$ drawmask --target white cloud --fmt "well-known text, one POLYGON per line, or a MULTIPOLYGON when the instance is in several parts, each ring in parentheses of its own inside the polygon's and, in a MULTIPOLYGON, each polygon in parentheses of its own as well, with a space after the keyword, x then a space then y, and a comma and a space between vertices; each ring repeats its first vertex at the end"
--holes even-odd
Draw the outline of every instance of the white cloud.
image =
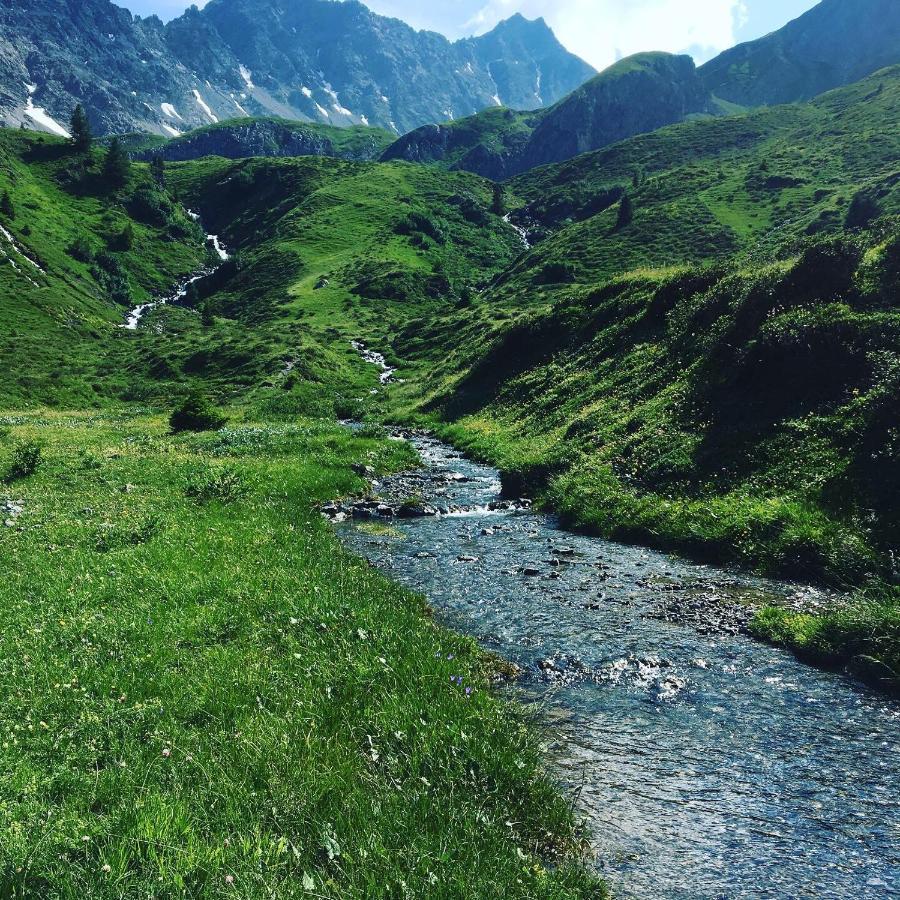
POLYGON ((528 17, 543 16, 566 47, 600 69, 627 55, 645 50, 684 51, 690 48, 696 55, 707 57, 736 43, 736 29, 747 13, 745 0, 666 0, 556 0, 551 5, 545 0, 486 0, 466 25, 468 29, 480 33, 493 27, 498 21, 518 12, 528 17))

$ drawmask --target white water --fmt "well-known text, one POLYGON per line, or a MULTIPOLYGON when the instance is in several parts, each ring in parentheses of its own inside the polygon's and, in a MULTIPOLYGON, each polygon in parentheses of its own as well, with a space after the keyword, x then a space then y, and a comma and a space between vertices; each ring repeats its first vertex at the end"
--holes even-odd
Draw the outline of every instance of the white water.
POLYGON ((361 356, 364 361, 376 366, 381 369, 380 382, 383 386, 395 380, 396 368, 390 367, 387 363, 385 357, 381 354, 367 348, 364 343, 357 341, 351 341, 351 345, 361 356))
POLYGON ((230 257, 228 253, 221 244, 218 235, 207 235, 207 239, 212 245, 214 250, 222 261, 228 261, 230 257))
MULTIPOLYGON (((137 330, 142 320, 147 313, 160 306, 170 304, 176 304, 185 297, 191 285, 210 274, 209 269, 204 269, 180 284, 172 295, 152 302, 139 305, 133 309, 127 314, 126 321, 123 327, 127 330, 137 330)), ((219 240, 218 235, 207 235, 207 242, 211 244, 216 253, 223 262, 228 260, 230 256, 219 240)), ((198 215, 188 210, 187 214, 195 220, 200 219, 198 215)))
POLYGON ((531 245, 527 235, 527 231, 519 226, 512 222, 510 214, 508 214, 503 217, 503 221, 517 232, 524 248, 527 250, 531 249, 531 245))

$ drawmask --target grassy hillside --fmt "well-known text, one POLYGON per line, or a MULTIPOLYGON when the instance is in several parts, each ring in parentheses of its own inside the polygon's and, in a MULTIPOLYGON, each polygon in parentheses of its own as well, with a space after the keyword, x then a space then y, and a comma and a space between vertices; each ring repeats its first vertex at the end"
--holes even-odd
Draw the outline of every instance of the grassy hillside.
POLYGON ((223 396, 244 396, 267 402, 272 411, 352 414, 382 398, 369 393, 377 379, 349 345, 357 337, 376 342, 392 327, 469 302, 472 293, 515 257, 518 237, 491 209, 492 186, 469 174, 440 174, 403 164, 361 164, 321 158, 233 162, 206 160, 170 167, 167 179, 189 205, 201 211, 207 228, 219 233, 237 257, 191 299, 194 309, 160 308, 149 315, 137 335, 110 354, 107 368, 126 381, 124 397, 144 400, 196 379, 223 396))
POLYGON ((406 446, 318 421, 294 420, 289 426, 243 420, 216 434, 172 437, 163 419, 119 410, 102 414, 16 413, 1 417, 0 470, 6 472, 16 447, 31 441, 44 446, 37 471, 9 486, 24 508, 11 527, 0 528, 0 677, 5 699, 0 714, 0 892, 9 897, 106 898, 325 897, 596 898, 605 896, 601 886, 567 862, 579 845, 570 811, 541 773, 536 739, 521 711, 490 696, 495 667, 472 643, 435 626, 420 601, 345 553, 316 510, 321 501, 364 487, 349 466, 363 461, 384 472, 410 463, 406 446))
POLYGON ((383 161, 402 160, 434 165, 445 170, 462 169, 502 180, 517 171, 517 161, 521 156, 543 111, 525 113, 498 106, 459 120, 419 128, 395 141, 382 154, 383 161))
POLYGON ((856 85, 829 93, 809 104, 787 106, 721 119, 700 121, 667 128, 555 166, 538 169, 510 182, 510 191, 522 199, 521 222, 532 225, 539 247, 510 273, 510 282, 524 286, 536 267, 557 260, 568 263, 575 281, 590 282, 641 266, 653 267, 720 259, 737 252, 767 256, 797 237, 842 231, 854 198, 860 201, 859 225, 878 214, 900 212, 900 135, 883 124, 900 118, 900 67, 894 67, 856 85), (625 228, 617 228, 618 200, 625 191, 633 203, 633 219, 625 228))
POLYGON ((602 148, 622 139, 694 116, 708 114, 715 109, 699 78, 692 58, 664 53, 640 53, 617 62, 552 106, 533 112, 520 112, 509 109, 489 109, 464 119, 420 127, 396 140, 385 151, 381 159, 427 163, 443 168, 469 171, 500 181, 542 164, 565 160, 586 151, 602 148))
POLYGON ((727 103, 737 103, 748 107, 800 101, 814 97, 830 89, 864 78, 877 69, 894 64, 900 59, 900 10, 894 0, 821 0, 806 12, 779 30, 727 50, 701 67, 700 74, 709 91, 727 103))
MULTIPOLYGON (((900 255, 900 228, 887 220, 872 231, 850 238, 813 242, 798 255, 760 267, 680 268, 626 274, 595 287, 576 289, 550 307, 498 326, 488 349, 462 377, 431 381, 436 393, 426 408, 457 424, 452 433, 503 465, 512 491, 544 490, 570 523, 617 538, 644 542, 805 578, 833 577, 846 584, 888 574, 900 531, 895 500, 900 489, 890 473, 896 447, 894 408, 900 364, 900 323, 895 304, 900 255)), ((479 327, 473 323, 463 337, 473 338, 479 327)), ((419 331, 411 340, 429 340, 419 331)))
POLYGON ((231 158, 319 155, 348 159, 363 160, 377 158, 394 139, 394 135, 382 129, 362 126, 341 127, 292 121, 273 117, 245 117, 231 119, 192 130, 168 140, 145 135, 130 135, 129 148, 138 158, 147 159, 154 155, 161 155, 165 160, 182 161, 213 155, 231 158))
POLYGON ((128 184, 120 190, 108 190, 100 176, 100 151, 88 160, 76 155, 63 140, 25 132, 0 131, 0 195, 9 194, 13 213, 0 214, 0 348, 5 364, 0 370, 0 396, 5 402, 30 403, 90 404, 97 401, 96 365, 108 346, 120 340, 126 309, 165 291, 183 275, 201 266, 206 256, 202 232, 174 203, 156 192, 152 196, 160 203, 155 211, 134 204, 135 194, 151 182, 146 167, 136 167, 128 184), (134 234, 127 247, 121 237, 128 228, 134 234))

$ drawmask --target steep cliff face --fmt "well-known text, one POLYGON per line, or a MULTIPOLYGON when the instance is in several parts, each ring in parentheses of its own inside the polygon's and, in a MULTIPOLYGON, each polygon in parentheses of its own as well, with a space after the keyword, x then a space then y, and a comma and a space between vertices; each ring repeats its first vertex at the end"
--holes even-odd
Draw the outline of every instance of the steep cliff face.
POLYGON ((595 74, 591 67, 565 50, 543 21, 530 22, 518 16, 482 37, 452 43, 438 34, 416 31, 399 20, 377 16, 356 0, 212 0, 202 11, 194 7, 165 27, 156 17, 140 21, 107 0, 3 0, 0 4, 0 120, 61 132, 76 103, 83 103, 97 133, 143 131, 174 137, 188 130, 237 117, 271 115, 329 125, 376 125, 398 134, 426 123, 467 116, 486 108, 505 104, 533 108, 551 104, 595 74))
POLYGON ((211 120, 195 114, 180 102, 191 95, 195 81, 187 69, 172 59, 165 42, 162 23, 158 19, 136 20, 126 11, 105 0, 8 0, 0 5, 0 118, 9 124, 54 131, 65 129, 76 102, 84 104, 96 129, 104 131, 148 130, 161 131, 162 111, 158 103, 166 100, 184 106, 184 116, 198 125, 211 120))
POLYGON ((358 126, 343 129, 271 119, 245 119, 200 129, 171 140, 159 147, 133 153, 134 158, 146 160, 158 155, 167 161, 185 161, 210 156, 237 159, 252 157, 326 156, 357 161, 376 159, 391 141, 391 136, 383 130, 358 126))
POLYGON ((563 161, 584 152, 599 149, 620 140, 685 120, 691 115, 708 113, 711 103, 690 57, 656 53, 637 55, 619 62, 549 109, 526 114, 509 110, 489 110, 463 121, 419 128, 399 139, 385 151, 383 158, 436 163, 450 169, 464 169, 494 179, 505 179, 539 165, 563 161))
POLYGON ((561 53, 562 46, 542 17, 532 22, 517 13, 485 35, 462 42, 461 46, 470 48, 474 56, 488 73, 496 86, 496 90, 488 100, 496 102, 498 98, 507 107, 525 110, 543 109, 565 96, 595 73, 581 60, 569 53, 561 53))
POLYGON ((819 5, 778 31, 756 41, 746 43, 725 52, 701 68, 700 73, 706 89, 720 99, 745 106, 763 106, 806 100, 831 89, 854 82, 873 72, 900 61, 900 4, 895 0, 824 0, 819 5))

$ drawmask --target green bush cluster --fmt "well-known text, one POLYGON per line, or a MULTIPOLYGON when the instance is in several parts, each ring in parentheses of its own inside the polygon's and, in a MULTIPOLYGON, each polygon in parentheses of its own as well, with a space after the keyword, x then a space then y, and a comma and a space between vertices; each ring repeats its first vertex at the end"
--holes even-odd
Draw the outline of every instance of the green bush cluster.
POLYGON ((27 441, 17 445, 13 450, 12 457, 7 470, 6 481, 12 481, 27 478, 35 474, 41 465, 43 457, 43 449, 40 443, 33 441, 27 441))
POLYGON ((191 432, 216 431, 221 429, 226 425, 228 420, 226 415, 214 407, 208 397, 201 390, 191 390, 171 414, 169 423, 172 433, 191 432))
POLYGON ((205 466, 194 470, 189 474, 185 482, 184 491, 186 497, 200 504, 215 502, 226 504, 233 503, 247 496, 251 488, 243 472, 236 468, 228 466, 222 467, 205 466))

